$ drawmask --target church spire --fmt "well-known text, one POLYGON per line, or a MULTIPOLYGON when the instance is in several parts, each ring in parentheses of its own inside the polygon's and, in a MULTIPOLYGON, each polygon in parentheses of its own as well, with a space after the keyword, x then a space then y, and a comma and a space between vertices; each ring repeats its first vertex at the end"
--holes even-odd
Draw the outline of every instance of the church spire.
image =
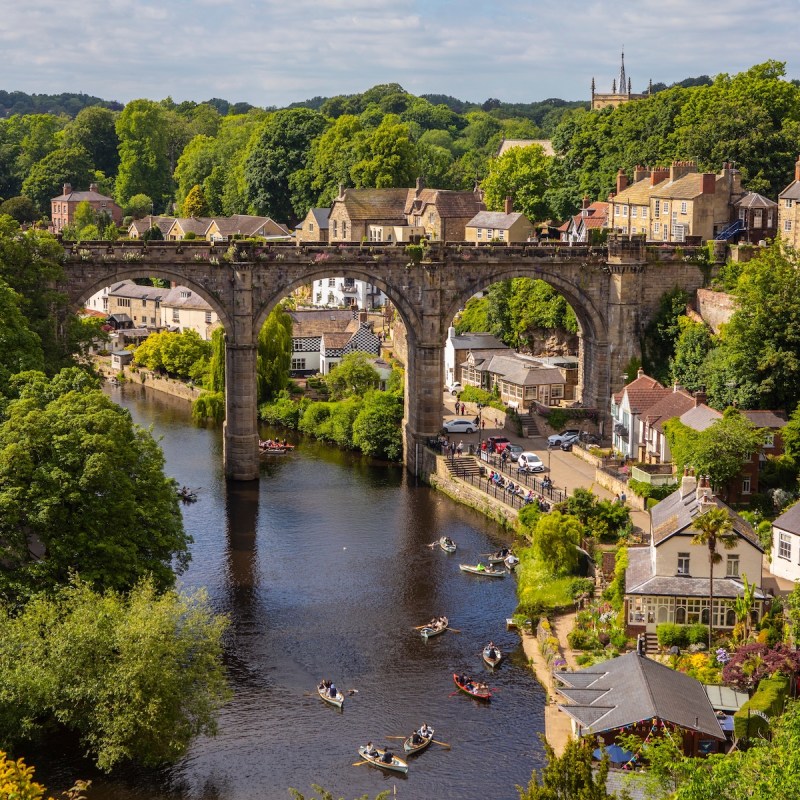
POLYGON ((625 67, 624 60, 624 47, 621 54, 621 62, 620 77, 619 84, 621 93, 625 91, 625 88, 627 83, 625 67))

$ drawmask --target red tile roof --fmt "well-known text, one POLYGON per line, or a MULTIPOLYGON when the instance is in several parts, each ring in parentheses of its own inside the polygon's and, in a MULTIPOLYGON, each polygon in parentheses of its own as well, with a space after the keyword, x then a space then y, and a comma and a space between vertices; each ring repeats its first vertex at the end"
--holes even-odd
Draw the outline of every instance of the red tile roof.
POLYGON ((642 373, 633 381, 625 386, 622 391, 614 395, 614 399, 618 404, 622 402, 623 396, 627 393, 629 405, 632 412, 642 414, 671 391, 663 386, 660 382, 642 373))

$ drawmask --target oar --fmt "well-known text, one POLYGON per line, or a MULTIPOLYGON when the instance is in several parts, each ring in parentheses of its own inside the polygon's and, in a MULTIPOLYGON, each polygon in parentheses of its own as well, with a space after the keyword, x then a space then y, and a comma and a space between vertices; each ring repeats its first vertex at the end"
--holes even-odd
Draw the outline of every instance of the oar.
POLYGON ((370 763, 367 761, 363 760, 361 761, 355 762, 351 765, 354 766, 358 766, 370 763))
POLYGON ((450 627, 448 627, 447 630, 452 632, 455 633, 461 633, 462 631, 461 629, 457 629, 450 627))
POLYGON ((409 737, 404 736, 388 735, 390 736, 386 736, 383 738, 390 739, 395 739, 404 740, 409 737))
POLYGON ((442 742, 435 740, 430 740, 434 743, 447 748, 447 749, 451 749, 451 745, 447 743, 442 742))

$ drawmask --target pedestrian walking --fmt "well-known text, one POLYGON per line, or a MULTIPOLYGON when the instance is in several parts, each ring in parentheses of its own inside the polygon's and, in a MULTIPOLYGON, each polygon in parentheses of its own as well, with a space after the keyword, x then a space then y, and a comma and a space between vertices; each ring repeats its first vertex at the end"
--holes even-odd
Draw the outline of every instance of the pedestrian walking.
POLYGON ((459 442, 456 449, 457 455, 459 457, 461 457, 463 453, 463 441, 459 441, 459 442))
POLYGON ((624 491, 620 494, 620 503, 624 505, 626 504, 626 495, 624 491))

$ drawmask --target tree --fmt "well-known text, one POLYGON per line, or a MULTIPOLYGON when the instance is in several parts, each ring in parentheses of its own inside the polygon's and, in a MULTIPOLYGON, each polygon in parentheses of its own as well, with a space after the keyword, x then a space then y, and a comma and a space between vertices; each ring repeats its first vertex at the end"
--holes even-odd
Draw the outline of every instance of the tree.
POLYGON ((162 371, 184 379, 192 378, 192 371, 197 363, 211 356, 211 344, 201 338, 195 330, 189 329, 181 333, 168 331, 150 334, 134 352, 134 359, 136 363, 155 371, 162 371))
POLYGON ((692 393, 702 390, 706 385, 706 379, 704 367, 705 360, 713 345, 711 332, 705 324, 696 322, 685 316, 680 316, 678 320, 679 334, 674 346, 674 356, 671 363, 671 368, 673 381, 678 383, 692 393))
POLYGON ((204 194, 202 186, 196 184, 190 191, 183 203, 183 213, 185 217, 204 217, 210 215, 210 210, 204 194))
POLYGON ((403 452, 403 439, 400 426, 403 416, 403 399, 400 395, 374 390, 365 395, 363 406, 353 424, 353 445, 359 448, 367 455, 378 458, 385 458, 392 461, 400 460, 403 452))
POLYGON ((488 174, 482 183, 487 207, 491 210, 502 211, 506 197, 511 197, 514 204, 514 210, 523 213, 532 221, 547 219, 551 213, 546 197, 550 179, 550 158, 546 156, 542 147, 536 144, 512 149, 490 163, 488 174))
POLYGON ((0 398, 4 395, 11 375, 27 370, 42 370, 44 366, 44 357, 40 337, 29 328, 27 320, 21 310, 22 298, 0 278, 0 398))
POLYGON ((317 112, 302 107, 275 112, 268 117, 261 130, 249 147, 244 166, 244 176, 248 199, 256 213, 264 214, 281 221, 292 221, 299 218, 300 214, 292 205, 292 193, 290 187, 290 176, 305 166, 312 141, 328 127, 325 118, 317 112))
POLYGON ((116 199, 123 208, 133 196, 143 193, 153 198, 161 209, 172 194, 172 170, 168 151, 170 142, 169 121, 165 109, 159 104, 149 100, 139 99, 128 103, 116 121, 116 131, 119 138, 120 163, 116 181, 116 199))
POLYGON ((527 788, 517 787, 519 800, 614 800, 614 796, 607 793, 606 782, 609 769, 608 757, 603 758, 596 770, 592 755, 594 743, 588 738, 575 739, 569 738, 563 754, 559 757, 547 741, 542 739, 548 764, 539 771, 534 770, 527 788))
POLYGON ((74 119, 66 125, 63 134, 62 147, 80 147, 87 152, 95 169, 101 171, 107 176, 116 176, 119 164, 119 140, 115 125, 115 113, 109 109, 98 106, 91 106, 81 110, 74 119))
POLYGON ((663 383, 669 380, 670 362, 674 355, 676 343, 681 331, 679 320, 685 313, 688 300, 688 295, 682 288, 676 287, 662 295, 657 312, 646 328, 642 344, 642 358, 645 372, 663 383))
POLYGON ((224 392, 225 388, 225 329, 221 326, 214 329, 211 339, 211 353, 208 373, 207 375, 206 388, 211 392, 224 392))
POLYGON ((257 375, 258 403, 268 401, 288 385, 292 350, 292 319, 279 304, 272 310, 259 332, 257 348, 257 375))
POLYGON ((32 165, 22 185, 22 194, 31 198, 41 213, 49 215, 51 209, 50 202, 52 198, 62 194, 64 184, 69 183, 76 187, 87 187, 94 178, 94 174, 91 168, 91 160, 87 152, 81 148, 74 147, 57 149, 32 165))
POLYGON ((128 594, 95 591, 85 582, 75 580, 51 594, 37 594, 17 614, 0 605, 0 741, 12 745, 28 740, 54 724, 78 736, 99 768, 107 771, 126 760, 155 766, 179 759, 195 736, 215 733, 217 711, 229 697, 222 662, 222 636, 229 621, 213 614, 204 591, 189 595, 167 592, 160 595, 150 580, 135 585, 128 594))
POLYGON ((28 196, 17 196, 0 203, 0 215, 7 214, 20 223, 29 223, 34 222, 40 218, 40 213, 33 201, 28 196))
POLYGON ((770 646, 765 643, 756 642, 738 647, 723 667, 722 677, 725 683, 744 691, 751 691, 757 686, 761 679, 769 677, 778 672, 790 678, 800 670, 800 652, 783 643, 770 646))
POLYGON ((373 131, 365 131, 361 144, 364 156, 351 167, 350 174, 356 188, 395 188, 413 185, 417 175, 417 162, 415 149, 408 126, 400 121, 398 117, 392 114, 387 114, 373 131))
POLYGON ((582 525, 577 518, 554 511, 541 517, 538 521, 534 530, 533 539, 533 548, 540 560, 550 568, 554 575, 567 575, 574 574, 578 565, 578 549, 584 530, 582 525))
POLYGON ((735 549, 739 537, 734 533, 731 518, 725 509, 714 506, 703 513, 693 521, 692 527, 695 533, 691 540, 692 544, 706 547, 708 551, 709 568, 710 572, 709 581, 709 600, 708 617, 709 637, 708 646, 710 652, 713 645, 713 607, 714 589, 713 584, 714 566, 722 561, 722 557, 717 548, 721 546, 728 550, 735 549))
POLYGON ((83 373, 74 369, 61 374, 61 380, 48 381, 42 373, 26 373, 16 378, 16 398, 9 403, 0 430, 0 556, 7 568, 0 575, 0 592, 11 598, 64 583, 74 570, 96 587, 128 589, 143 575, 150 574, 159 588, 174 583, 173 560, 180 572, 188 561, 191 538, 184 532, 173 480, 163 475, 164 457, 150 433, 133 424, 129 414, 96 389, 75 385, 83 373))
POLYGON ((150 196, 142 193, 132 195, 124 205, 124 212, 127 216, 131 216, 135 219, 141 219, 153 213, 153 201, 150 196))
MULTIPOLYGON (((15 761, 8 758, 7 754, 0 749, 0 796, 9 800, 44 800, 45 788, 33 780, 35 768, 26 765, 24 759, 20 758, 15 761)), ((79 781, 67 792, 62 793, 62 797, 68 800, 87 800, 83 793, 89 786, 91 782, 79 781)), ((49 800, 53 800, 52 796, 49 800)))
POLYGON ((361 352, 353 352, 345 355, 340 363, 336 365, 324 379, 329 391, 332 400, 339 400, 353 395, 364 396, 368 390, 377 388, 380 380, 379 374, 370 362, 370 354, 361 352))
POLYGON ((97 216, 94 209, 88 201, 82 201, 76 206, 73 223, 78 231, 82 231, 82 229, 90 225, 94 226, 97 222, 97 216))
MULTIPOLYGON (((288 790, 292 800, 335 800, 333 794, 317 784, 312 784, 312 789, 319 794, 319 798, 307 798, 296 789, 292 788, 288 790)), ((388 800, 390 795, 389 790, 385 790, 375 796, 375 800, 388 800)), ((369 800, 369 796, 365 794, 355 800, 369 800)), ((344 800, 344 798, 339 798, 339 800, 344 800)))

